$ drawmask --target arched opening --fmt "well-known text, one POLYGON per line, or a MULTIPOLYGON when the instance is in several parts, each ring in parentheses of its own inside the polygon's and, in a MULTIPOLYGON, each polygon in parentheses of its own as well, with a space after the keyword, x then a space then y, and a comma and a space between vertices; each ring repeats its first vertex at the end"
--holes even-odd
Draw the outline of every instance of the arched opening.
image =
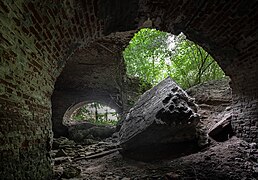
POLYGON ((110 138, 115 131, 116 131, 116 127, 115 127, 119 120, 121 114, 118 114, 117 111, 104 103, 93 101, 86 101, 73 105, 67 109, 63 117, 62 125, 66 127, 67 131, 66 137, 70 140, 74 140, 73 141, 79 144, 85 144, 93 143, 97 141, 103 140, 106 138, 110 138))
MULTIPOLYGON (((258 100, 257 88, 258 64, 257 55, 258 49, 257 32, 258 6, 257 1, 190 1, 112 0, 102 1, 104 0, 88 1, 74 0, 45 2, 37 0, 32 2, 23 0, 18 2, 5 0, 0 2, 1 41, 0 92, 0 140, 1 144, 0 153, 0 159, 1 179, 12 179, 16 178, 25 179, 50 179, 52 172, 50 152, 53 135, 63 135, 62 118, 67 108, 82 101, 82 89, 73 90, 60 86, 55 87, 55 83, 63 68, 72 67, 74 60, 69 58, 85 48, 94 41, 104 37, 112 32, 134 29, 148 18, 152 21, 152 25, 163 31, 178 34, 182 32, 191 40, 199 44, 212 55, 232 81, 231 86, 233 91, 232 114, 232 124, 237 136, 251 143, 258 143, 258 126, 258 100), (76 98, 76 102, 71 100, 76 98)), ((205 163, 203 170, 212 165, 209 175, 215 174, 221 179, 236 179, 244 173, 248 179, 252 174, 257 175, 257 168, 252 168, 250 162, 246 163, 250 169, 249 174, 245 174, 246 167, 240 171, 224 164, 218 159, 219 166, 205 163), (217 175, 225 169, 225 176, 217 175)), ((97 47, 110 53, 115 52, 112 45, 100 43, 97 47)), ((125 96, 109 93, 105 93, 113 99, 121 99, 125 96)), ((96 64, 87 64, 89 73, 96 64)), ((179 177, 171 172, 165 177, 179 177)), ((78 87, 79 82, 67 81, 68 85, 73 83, 78 87)), ((197 178, 196 169, 191 174, 197 178)), ((191 164, 190 169, 196 168, 196 164, 191 164)), ((95 89, 93 88, 87 97, 91 96, 95 89)), ((118 42, 118 47, 122 47, 123 45, 118 42)), ((224 161, 230 161, 233 159, 224 159, 224 161)), ((238 152, 232 150, 232 154, 238 152)), ((206 179, 202 175, 200 179, 206 179)))
POLYGON ((115 126, 119 120, 119 116, 120 116, 116 111, 116 110, 109 106, 105 104, 93 101, 94 102, 83 102, 75 105, 69 108, 64 115, 63 122, 66 125, 70 125, 82 122, 87 122, 99 125, 111 125, 115 126))
MULTIPOLYGON (((67 114, 71 115, 73 108, 74 108, 85 102, 101 102, 115 109, 121 115, 125 107, 124 98, 123 84, 124 69, 122 61, 119 56, 120 50, 119 44, 114 43, 113 39, 106 37, 92 42, 83 48, 77 49, 70 58, 57 80, 55 84, 55 88, 52 97, 52 118, 54 135, 55 137, 64 136, 68 136, 67 124, 65 126, 62 119, 67 117, 67 114)), ((119 43, 119 37, 116 41, 119 43)))
POLYGON ((210 54, 197 44, 187 39, 185 35, 181 33, 177 36, 172 34, 149 28, 143 28, 136 33, 123 52, 123 58, 124 56, 128 76, 137 77, 141 80, 143 85, 149 85, 154 86, 169 76, 177 82, 183 89, 187 89, 193 86, 212 80, 218 80, 226 78, 224 72, 210 54))
POLYGON ((117 113, 117 111, 113 108, 118 108, 111 105, 106 105, 106 103, 102 103, 98 101, 84 101, 69 107, 64 114, 62 124, 67 130, 66 136, 69 140, 73 140, 75 142, 79 144, 85 144, 94 143, 111 137, 116 130, 116 125, 120 119, 121 115, 117 113))

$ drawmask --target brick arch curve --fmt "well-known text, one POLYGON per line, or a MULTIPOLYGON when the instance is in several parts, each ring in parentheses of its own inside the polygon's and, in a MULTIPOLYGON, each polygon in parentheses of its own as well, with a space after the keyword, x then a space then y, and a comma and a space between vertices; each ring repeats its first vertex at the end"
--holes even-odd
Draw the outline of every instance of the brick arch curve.
POLYGON ((84 92, 79 94, 77 93, 69 93, 69 94, 62 92, 63 93, 55 92, 59 94, 57 94, 53 97, 52 101, 56 102, 53 105, 52 109, 52 113, 54 116, 52 117, 53 127, 54 137, 67 136, 68 131, 67 126, 63 123, 65 116, 69 115, 69 113, 72 113, 75 109, 73 108, 78 108, 78 106, 82 106, 82 102, 84 104, 90 102, 99 102, 104 104, 114 109, 120 114, 122 113, 122 108, 121 104, 118 103, 121 103, 117 101, 108 94, 102 92, 98 93, 90 94, 92 93, 84 93, 84 92), (66 98, 65 102, 62 98, 66 98))
POLYGON ((117 104, 109 102, 104 102, 103 99, 99 100, 93 100, 95 99, 88 101, 90 100, 80 102, 76 104, 71 105, 66 111, 64 114, 63 119, 63 124, 67 124, 65 122, 69 121, 69 118, 71 118, 72 113, 76 110, 90 103, 96 102, 102 104, 102 105, 110 107, 110 108, 115 110, 117 113, 121 115, 122 111, 121 113, 121 106, 120 108, 117 104))
POLYGON ((189 38, 202 46, 213 55, 227 75, 231 76, 233 93, 233 124, 238 136, 250 142, 258 142, 257 133, 258 121, 258 85, 257 81, 258 73, 258 37, 257 33, 258 5, 256 0, 246 1, 242 0, 216 1, 175 0, 171 1, 165 0, 154 1, 146 0, 65 0, 45 1, 37 0, 33 1, 26 0, 16 1, 2 0, 0 4, 1 21, 0 36, 1 45, 0 88, 0 130, 1 134, 0 139, 1 143, 0 164, 1 173, 0 179, 12 179, 16 177, 36 179, 51 179, 51 160, 48 152, 51 147, 52 132, 51 127, 51 97, 56 79, 60 73, 67 60, 75 50, 91 41, 111 32, 136 28, 138 22, 142 22, 149 16, 153 21, 154 25, 164 31, 177 33, 183 31, 189 38))
POLYGON ((126 92, 124 78, 127 78, 125 70, 125 65, 121 53, 124 45, 128 43, 133 34, 130 31, 117 34, 112 34, 105 37, 101 37, 96 40, 89 42, 87 46, 76 49, 73 55, 70 56, 65 66, 56 81, 54 91, 51 97, 52 107, 52 121, 54 137, 67 136, 67 127, 63 125, 63 116, 69 107, 84 101, 92 101, 94 100, 102 102, 108 105, 109 104, 113 107, 120 113, 125 110, 127 102, 124 97, 126 92))

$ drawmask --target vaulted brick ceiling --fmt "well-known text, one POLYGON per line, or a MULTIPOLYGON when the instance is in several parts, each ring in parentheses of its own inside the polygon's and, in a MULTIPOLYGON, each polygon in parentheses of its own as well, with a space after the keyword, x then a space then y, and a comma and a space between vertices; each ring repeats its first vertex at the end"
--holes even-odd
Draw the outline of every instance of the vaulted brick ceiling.
MULTIPOLYGON (((33 179, 48 179, 51 175, 51 168, 48 153, 50 147, 52 134, 51 123, 51 98, 56 80, 62 71, 69 57, 75 52, 83 51, 82 47, 112 32, 136 29, 138 25, 149 17, 155 26, 165 31, 177 34, 182 31, 192 40, 198 43, 211 53, 221 66, 227 75, 231 76, 233 95, 233 125, 237 135, 250 142, 258 142, 257 132, 258 128, 258 85, 257 81, 258 73, 258 34, 257 30, 258 8, 258 2, 254 0, 246 1, 242 0, 230 1, 220 0, 211 1, 181 0, 70 0, 51 0, 47 1, 37 0, 33 1, 25 0, 14 1, 2 0, 0 4, 0 19, 1 23, 0 30, 1 51, 0 82, 0 118, 1 122, 0 127, 0 169, 4 170, 0 175, 1 179, 16 177, 19 176, 22 180, 29 176, 33 179)), ((95 47, 101 51, 100 47, 95 47)))

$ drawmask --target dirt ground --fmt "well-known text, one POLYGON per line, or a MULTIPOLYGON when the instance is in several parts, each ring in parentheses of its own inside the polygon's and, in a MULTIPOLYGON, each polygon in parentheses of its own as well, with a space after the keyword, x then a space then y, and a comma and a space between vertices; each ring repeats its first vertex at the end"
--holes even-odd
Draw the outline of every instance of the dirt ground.
MULTIPOLYGON (((61 148, 64 156, 65 156, 63 160, 58 159, 55 163, 54 168, 55 175, 54 179, 73 179, 96 180, 139 180, 143 179, 147 180, 158 179, 167 179, 208 180, 253 180, 258 179, 258 152, 257 147, 254 147, 255 144, 249 144, 235 137, 223 143, 216 143, 201 152, 174 159, 169 159, 150 162, 144 162, 136 161, 122 157, 118 151, 101 157, 93 156, 115 149, 116 145, 110 142, 102 142, 90 145, 66 145, 61 148), (75 177, 64 175, 65 174, 69 174, 69 171, 73 171, 75 168, 78 172, 75 177), (90 156, 94 158, 91 159, 82 159, 90 156), (68 170, 68 173, 63 172, 68 170)), ((60 149, 55 151, 60 151, 60 149)))

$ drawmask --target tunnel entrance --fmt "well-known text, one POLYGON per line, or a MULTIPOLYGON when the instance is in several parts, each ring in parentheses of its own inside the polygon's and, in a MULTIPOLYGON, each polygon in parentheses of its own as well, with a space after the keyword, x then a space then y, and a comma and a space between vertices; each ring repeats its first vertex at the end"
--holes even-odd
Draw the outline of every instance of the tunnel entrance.
MULTIPOLYGON (((258 71, 258 38, 257 34, 258 4, 256 0, 246 1, 204 1, 130 0, 94 0, 86 1, 82 0, 52 1, 12 1, 4 0, 0 2, 1 39, 0 94, 0 143, 0 179, 51 179, 52 173, 51 147, 53 134, 57 137, 63 136, 67 130, 63 123, 64 112, 72 105, 87 100, 94 95, 94 98, 112 100, 121 112, 131 108, 124 100, 131 96, 123 93, 132 87, 125 83, 124 69, 120 54, 129 39, 120 33, 111 33, 136 29, 147 22, 161 30, 177 34, 183 32, 191 40, 197 43, 212 55, 227 75, 231 77, 232 97, 232 126, 238 138, 226 145, 214 156, 214 151, 220 147, 213 148, 209 153, 201 153, 198 163, 195 155, 188 157, 189 163, 184 172, 181 167, 171 168, 167 171, 161 172, 160 176, 154 173, 149 165, 144 169, 144 176, 138 177, 141 172, 129 165, 118 173, 114 171, 112 176, 107 170, 113 165, 107 164, 100 166, 98 161, 93 168, 83 169, 83 177, 88 178, 99 169, 103 170, 95 176, 102 178, 116 179, 118 174, 123 178, 131 173, 133 179, 154 178, 187 178, 204 179, 208 177, 222 179, 256 179, 258 171, 257 164, 257 151, 258 136, 257 132, 258 126, 258 87, 257 83, 258 71), (104 72, 102 77, 94 76, 99 72, 104 72), (102 66, 104 61, 110 68, 102 66), (105 88, 97 86, 105 83, 105 88), (225 155, 227 149, 231 150, 225 155)), ((61 148, 68 150, 74 147, 81 150, 79 146, 71 143, 69 147, 62 143, 61 148)), ((174 164, 180 164, 184 159, 180 159, 174 164)), ((118 161, 116 167, 125 165, 118 161)), ((75 152, 68 156, 78 156, 75 152)), ((71 161, 66 156, 68 166, 71 161)))
POLYGON ((93 102, 84 105, 78 108, 71 114, 70 121, 64 121, 64 124, 70 124, 83 121, 90 122, 95 124, 104 125, 116 125, 119 119, 119 116, 115 109, 113 109, 110 107, 97 102, 93 102))
POLYGON ((107 138, 111 138, 111 137, 116 130, 116 125, 120 118, 120 114, 118 114, 116 110, 104 104, 99 102, 94 101, 92 102, 82 102, 68 108, 63 118, 63 124, 67 129, 67 133, 66 137, 71 140, 79 144, 90 144, 94 142, 102 141, 107 138))

